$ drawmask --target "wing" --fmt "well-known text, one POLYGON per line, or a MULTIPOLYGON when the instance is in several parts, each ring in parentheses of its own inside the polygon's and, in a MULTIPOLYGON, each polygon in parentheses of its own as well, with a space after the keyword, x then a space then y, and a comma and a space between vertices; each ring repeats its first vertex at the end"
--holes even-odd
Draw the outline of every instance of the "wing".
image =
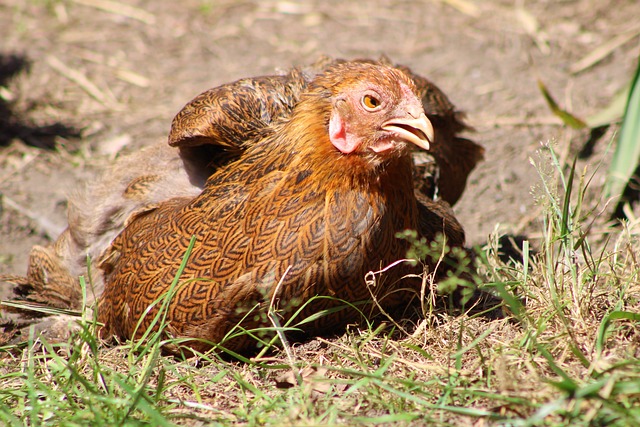
POLYGON ((168 140, 170 146, 178 147, 186 169, 194 184, 203 187, 206 180, 216 169, 236 159, 248 148, 271 132, 271 125, 281 119, 288 117, 308 82, 303 73, 296 69, 285 75, 275 75, 243 79, 207 90, 185 105, 173 120, 168 140))

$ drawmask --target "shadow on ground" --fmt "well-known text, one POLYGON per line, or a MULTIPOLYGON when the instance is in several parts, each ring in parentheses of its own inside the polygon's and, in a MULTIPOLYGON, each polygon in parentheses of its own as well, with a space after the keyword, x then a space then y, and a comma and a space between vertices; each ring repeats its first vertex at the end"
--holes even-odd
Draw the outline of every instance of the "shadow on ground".
MULTIPOLYGON (((54 123, 41 126, 31 124, 19 118, 19 114, 14 113, 12 101, 8 100, 0 94, 0 146, 8 145, 12 140, 17 139, 21 140, 27 144, 33 146, 46 149, 52 149, 55 145, 55 141, 56 137, 72 138, 81 136, 79 130, 61 123, 54 123)), ((0 87, 6 87, 11 79, 23 72, 29 72, 31 63, 24 55, 0 53, 0 87)))

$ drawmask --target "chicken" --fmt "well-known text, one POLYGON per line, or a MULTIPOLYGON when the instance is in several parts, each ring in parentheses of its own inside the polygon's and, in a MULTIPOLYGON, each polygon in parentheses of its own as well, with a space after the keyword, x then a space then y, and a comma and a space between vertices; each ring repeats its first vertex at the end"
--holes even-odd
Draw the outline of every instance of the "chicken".
MULTIPOLYGON (((272 124, 268 134, 247 148, 240 158, 216 170, 207 180, 200 196, 174 198, 131 218, 123 232, 115 239, 100 263, 105 275, 105 289, 98 306, 98 320, 104 324, 103 336, 139 337, 151 326, 161 304, 156 303, 170 290, 192 236, 196 240, 166 314, 169 336, 193 339, 188 346, 202 351, 221 341, 238 324, 248 329, 265 326, 264 320, 250 312, 253 308, 264 314, 268 305, 277 300, 286 317, 299 308, 298 320, 340 304, 339 300, 355 302, 376 298, 382 307, 391 308, 408 302, 414 293, 400 290, 408 285, 398 280, 412 270, 406 267, 392 269, 385 277, 384 286, 367 287, 364 276, 406 256, 407 243, 395 236, 400 231, 420 228, 419 206, 414 193, 410 145, 428 149, 434 133, 412 78, 394 67, 364 62, 343 62, 330 65, 312 80, 287 119, 272 124), (330 296, 307 303, 314 296, 330 296)), ((355 311, 345 310, 307 322, 302 329, 313 335, 357 319, 355 311)), ((223 343, 234 351, 244 351, 253 341, 246 336, 223 343)), ((429 240, 445 230, 445 224, 420 230, 429 240)))
MULTIPOLYGON (((257 140, 263 131, 270 128, 271 122, 287 117, 314 75, 333 65, 347 62, 341 59, 334 60, 324 57, 302 71, 295 69, 287 74, 244 79, 203 92, 186 105, 174 118, 169 136, 169 145, 180 148, 180 154, 193 183, 201 186, 215 168, 239 156, 241 152, 257 140)), ((469 174, 483 157, 485 149, 472 141, 456 135, 469 127, 463 121, 464 115, 458 111, 441 90, 429 80, 412 72, 407 66, 395 65, 394 67, 406 73, 415 83, 425 111, 435 130, 434 141, 430 151, 418 150, 414 155, 416 175, 416 188, 431 199, 440 198, 451 205, 455 204, 462 194, 469 174)), ((388 58, 383 57, 378 61, 363 59, 354 61, 373 64, 393 65, 388 58)))
MULTIPOLYGON (((104 271, 94 269, 92 275, 94 288, 89 292, 89 302, 102 295, 103 276, 114 277, 115 267, 123 265, 119 258, 125 238, 151 217, 173 210, 176 223, 184 221, 172 204, 184 204, 197 198, 202 201, 213 195, 211 204, 223 197, 228 188, 239 185, 236 173, 231 173, 229 163, 245 165, 245 173, 257 178, 266 165, 257 160, 271 151, 269 144, 282 141, 275 136, 285 125, 279 122, 287 121, 304 93, 310 90, 314 76, 339 65, 354 64, 343 61, 324 60, 303 71, 293 69, 289 74, 245 79, 206 91, 185 106, 174 120, 168 141, 180 151, 161 145, 150 147, 121 160, 99 180, 90 184, 85 191, 70 198, 69 227, 51 247, 33 247, 27 277, 4 277, 17 285, 16 291, 21 298, 41 304, 63 308, 79 308, 81 301, 77 277, 85 272, 87 254, 94 260, 100 258, 104 271), (248 164, 241 161, 249 153, 258 165, 248 164), (128 228, 111 247, 111 242, 124 228, 128 228), (213 173, 217 179, 206 181, 213 173)), ((444 199, 448 181, 459 195, 449 199, 453 204, 462 191, 468 174, 482 156, 483 148, 469 141, 466 145, 456 134, 465 127, 456 111, 441 91, 427 80, 400 66, 394 72, 401 71, 418 83, 417 92, 431 122, 436 124, 431 150, 437 162, 445 166, 428 181, 414 177, 418 220, 415 225, 423 236, 431 239, 442 230, 452 245, 463 245, 464 234, 447 203, 431 200, 438 187, 444 199)), ((248 270, 235 281, 235 289, 255 289, 256 284, 242 285, 250 276, 248 270)), ((105 294, 100 307, 116 307, 118 299, 105 294)), ((138 299, 151 298, 152 293, 142 289, 138 299)), ((136 252, 128 252, 128 262, 135 262, 136 252)), ((52 322, 41 322, 40 328, 52 328, 52 322)), ((361 60, 354 63, 374 65, 375 61, 361 60)), ((112 330, 125 337, 124 333, 114 326, 112 330)), ((197 218, 197 211, 183 218, 197 218)), ((224 318, 226 312, 222 309, 216 316, 224 318)), ((174 249, 186 249, 174 241, 174 249)), ((234 317, 229 315, 225 323, 233 323, 234 317)), ((65 324, 56 328, 68 333, 65 324)), ((383 59, 380 65, 389 66, 389 61, 383 59)), ((182 255, 176 255, 173 263, 178 262, 182 255)), ((383 267, 381 258, 375 268, 383 267)), ((429 169, 433 171, 434 162, 429 162, 429 169)), ((217 214, 222 215, 224 211, 214 210, 217 214)), ((397 258, 405 255, 401 250, 397 258)))

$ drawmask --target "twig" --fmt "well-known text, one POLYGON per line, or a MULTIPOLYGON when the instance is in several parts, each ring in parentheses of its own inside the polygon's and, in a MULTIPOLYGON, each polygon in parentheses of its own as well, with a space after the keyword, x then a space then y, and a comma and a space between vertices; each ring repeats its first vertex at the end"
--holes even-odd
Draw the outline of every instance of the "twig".
POLYGON ((443 3, 447 4, 460 12, 472 17, 476 17, 480 15, 480 11, 477 5, 471 1, 467 0, 439 0, 443 3))
POLYGON ((544 55, 548 55, 550 51, 549 43, 547 34, 543 31, 541 29, 539 22, 535 16, 521 6, 518 6, 515 11, 516 16, 520 21, 528 35, 532 38, 540 50, 544 55))
POLYGON ((151 84, 149 78, 133 71, 117 67, 115 67, 107 61, 105 60, 104 56, 97 53, 97 52, 86 49, 76 51, 75 56, 87 61, 93 63, 114 68, 116 77, 121 80, 139 87, 147 87, 151 84))
POLYGON ((149 25, 153 25, 156 21, 156 16, 142 9, 118 2, 110 0, 73 0, 75 3, 91 7, 102 10, 106 12, 137 20, 149 25))
POLYGON ((601 61, 609 55, 616 49, 640 34, 640 29, 635 29, 631 31, 618 36, 605 43, 580 60, 570 66, 569 71, 574 74, 581 72, 601 61))
POLYGON ((116 75, 119 79, 126 82, 134 85, 140 87, 144 88, 149 87, 150 83, 148 78, 140 74, 128 70, 122 69, 118 69, 116 75))
POLYGON ((116 110, 122 109, 122 106, 114 99, 108 96, 102 91, 84 75, 80 72, 69 67, 57 58, 55 56, 49 55, 46 59, 49 66, 66 78, 75 83, 92 97, 104 105, 116 110))

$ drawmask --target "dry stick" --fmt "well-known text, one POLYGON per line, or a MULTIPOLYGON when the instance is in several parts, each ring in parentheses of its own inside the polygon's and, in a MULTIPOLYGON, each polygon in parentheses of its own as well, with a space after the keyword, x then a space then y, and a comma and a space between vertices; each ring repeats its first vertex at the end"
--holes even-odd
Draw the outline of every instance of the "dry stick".
POLYGON ((145 88, 150 86, 150 79, 142 75, 129 70, 122 69, 118 69, 115 76, 121 80, 139 87, 145 88))
POLYGON ((115 77, 121 80, 139 87, 145 88, 150 86, 150 80, 145 76, 130 70, 111 65, 100 55, 93 51, 84 49, 77 52, 75 56, 76 56, 88 62, 110 67, 115 70, 115 77))
POLYGON ((107 95, 102 91, 84 75, 80 72, 69 67, 57 58, 55 56, 49 55, 46 59, 49 66, 66 78, 75 83, 92 97, 104 105, 115 110, 119 110, 123 108, 116 100, 107 95))
POLYGON ((144 10, 119 2, 108 0, 73 0, 75 3, 95 8, 114 14, 137 20, 149 25, 155 24, 156 16, 144 10))
POLYGON ((480 10, 476 4, 470 1, 466 0, 439 0, 443 3, 447 4, 460 12, 465 14, 469 16, 476 17, 480 15, 480 10))
POLYGON ((549 43, 547 35, 541 30, 539 22, 534 15, 524 8, 523 5, 519 5, 515 10, 516 16, 520 21, 528 35, 533 39, 539 49, 544 55, 548 55, 550 51, 549 43))
POLYGON ((640 34, 640 29, 635 29, 631 31, 620 35, 610 40, 609 42, 605 43, 577 62, 570 66, 569 71, 574 74, 581 72, 601 61, 609 55, 616 49, 640 34))
POLYGON ((115 70, 115 77, 121 80, 134 85, 145 88, 150 85, 150 78, 130 70, 114 66, 106 61, 103 56, 94 51, 84 49, 79 51, 74 55, 88 62, 110 67, 115 70))

